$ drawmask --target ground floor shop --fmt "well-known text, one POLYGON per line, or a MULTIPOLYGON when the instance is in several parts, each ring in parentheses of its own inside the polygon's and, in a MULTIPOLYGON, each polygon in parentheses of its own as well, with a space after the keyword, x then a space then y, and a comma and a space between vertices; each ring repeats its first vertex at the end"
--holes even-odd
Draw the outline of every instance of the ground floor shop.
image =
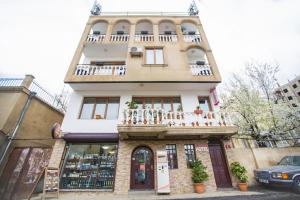
MULTIPOLYGON (((60 176, 59 187, 61 191, 102 191, 111 192, 115 194, 128 194, 129 191, 139 191, 144 190, 157 192, 162 187, 169 187, 172 194, 189 193, 194 192, 191 176, 191 165, 195 159, 200 159, 207 168, 209 179, 205 183, 207 190, 211 191, 217 188, 232 187, 231 178, 228 169, 228 165, 223 141, 219 139, 183 140, 108 140, 110 141, 98 139, 97 141, 79 140, 74 141, 69 140, 64 143, 65 149, 60 170, 60 176), (167 171, 169 179, 167 183, 159 185, 162 178, 159 167, 159 157, 157 153, 162 151, 166 152, 167 171)), ((165 173, 166 170, 162 169, 165 173)))

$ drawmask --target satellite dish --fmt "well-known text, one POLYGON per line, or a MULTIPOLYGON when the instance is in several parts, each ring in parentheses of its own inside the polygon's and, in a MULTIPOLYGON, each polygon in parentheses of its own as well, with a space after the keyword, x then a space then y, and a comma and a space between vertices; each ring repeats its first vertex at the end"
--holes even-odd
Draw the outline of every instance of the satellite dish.
POLYGON ((99 0, 95 0, 93 5, 91 11, 90 11, 92 15, 100 15, 101 13, 102 7, 98 1, 99 0))
POLYGON ((196 4, 194 0, 193 1, 190 6, 188 10, 188 12, 190 16, 194 16, 198 15, 199 11, 196 4))

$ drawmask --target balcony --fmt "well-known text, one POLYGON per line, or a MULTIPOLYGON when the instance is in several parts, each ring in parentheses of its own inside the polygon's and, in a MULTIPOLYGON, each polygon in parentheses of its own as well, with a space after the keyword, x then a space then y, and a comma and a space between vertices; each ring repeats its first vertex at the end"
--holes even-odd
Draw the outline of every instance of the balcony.
POLYGON ((154 35, 145 35, 141 34, 143 35, 135 35, 134 37, 134 41, 137 42, 153 42, 154 40, 154 35))
POLYGON ((110 40, 112 42, 128 42, 130 37, 129 35, 124 35, 114 34, 116 35, 111 35, 110 40))
POLYGON ((185 42, 189 42, 196 43, 197 44, 201 42, 201 38, 199 34, 195 35, 183 35, 184 40, 185 42))
POLYGON ((216 112, 204 112, 198 115, 192 112, 167 112, 162 109, 125 109, 123 118, 118 126, 118 130, 121 135, 121 138, 126 139, 130 137, 151 136, 162 138, 170 136, 183 136, 186 138, 190 136, 197 136, 202 135, 203 137, 211 135, 231 135, 236 133, 237 129, 232 123, 230 117, 228 113, 216 112))
POLYGON ((87 37, 86 41, 89 42, 103 42, 105 38, 105 35, 100 35, 102 34, 98 35, 100 34, 89 34, 87 37))
POLYGON ((200 65, 194 64, 190 64, 190 70, 192 74, 192 75, 197 76, 211 76, 213 75, 211 69, 211 68, 208 64, 200 65))
POLYGON ((178 38, 177 40, 177 35, 172 35, 166 34, 168 35, 163 34, 161 35, 159 35, 159 41, 162 42, 177 42, 178 38))
POLYGON ((78 64, 75 71, 75 75, 78 76, 86 76, 99 75, 124 76, 126 72, 126 65, 104 65, 100 66, 98 65, 82 64, 78 64))

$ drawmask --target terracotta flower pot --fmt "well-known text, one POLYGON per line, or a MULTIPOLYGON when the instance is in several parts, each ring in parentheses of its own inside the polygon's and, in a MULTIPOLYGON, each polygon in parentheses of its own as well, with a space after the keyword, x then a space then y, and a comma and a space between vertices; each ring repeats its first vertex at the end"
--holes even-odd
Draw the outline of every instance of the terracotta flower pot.
POLYGON ((246 183, 238 183, 238 188, 239 186, 240 191, 248 191, 248 184, 246 183))
POLYGON ((195 192, 198 193, 203 193, 205 190, 205 185, 202 183, 194 183, 195 192))
POLYGON ((195 112, 194 113, 197 115, 201 115, 203 112, 203 111, 199 109, 200 110, 197 109, 193 111, 195 112))

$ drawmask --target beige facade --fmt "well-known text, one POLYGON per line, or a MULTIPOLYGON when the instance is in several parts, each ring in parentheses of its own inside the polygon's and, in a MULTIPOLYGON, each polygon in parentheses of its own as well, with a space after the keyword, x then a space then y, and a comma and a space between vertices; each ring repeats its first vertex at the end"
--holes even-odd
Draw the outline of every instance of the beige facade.
POLYGON ((214 58, 201 23, 198 16, 91 16, 88 21, 81 38, 65 78, 65 83, 98 82, 158 82, 162 81, 199 82, 206 82, 217 83, 222 81, 214 58), (126 59, 126 65, 127 67, 125 76, 99 76, 95 75, 87 76, 77 76, 75 73, 77 65, 80 64, 80 59, 84 51, 88 49, 96 49, 100 44, 106 48, 102 49, 99 49, 99 54, 104 53, 105 49, 112 54, 116 52, 115 48, 125 48, 124 62, 126 59), (194 76, 192 75, 187 57, 187 51, 192 48, 200 49, 204 51, 207 57, 208 63, 212 71, 212 76, 194 76), (164 52, 164 63, 160 65, 145 64, 145 47, 162 47, 164 52), (136 41, 135 38, 137 25, 145 20, 149 22, 153 29, 154 41, 136 41), (186 22, 193 24, 199 32, 202 41, 197 43, 184 41, 184 38, 181 25, 186 22), (176 28, 176 33, 177 37, 176 41, 161 41, 159 38, 159 25, 164 22, 168 22, 176 28), (128 41, 111 41, 112 30, 122 21, 128 22, 129 30, 129 37, 128 41), (103 40, 94 42, 87 41, 88 36, 91 32, 92 28, 98 22, 107 23, 107 28, 103 40), (142 47, 143 55, 139 57, 136 56, 132 57, 129 52, 131 47, 142 47))

